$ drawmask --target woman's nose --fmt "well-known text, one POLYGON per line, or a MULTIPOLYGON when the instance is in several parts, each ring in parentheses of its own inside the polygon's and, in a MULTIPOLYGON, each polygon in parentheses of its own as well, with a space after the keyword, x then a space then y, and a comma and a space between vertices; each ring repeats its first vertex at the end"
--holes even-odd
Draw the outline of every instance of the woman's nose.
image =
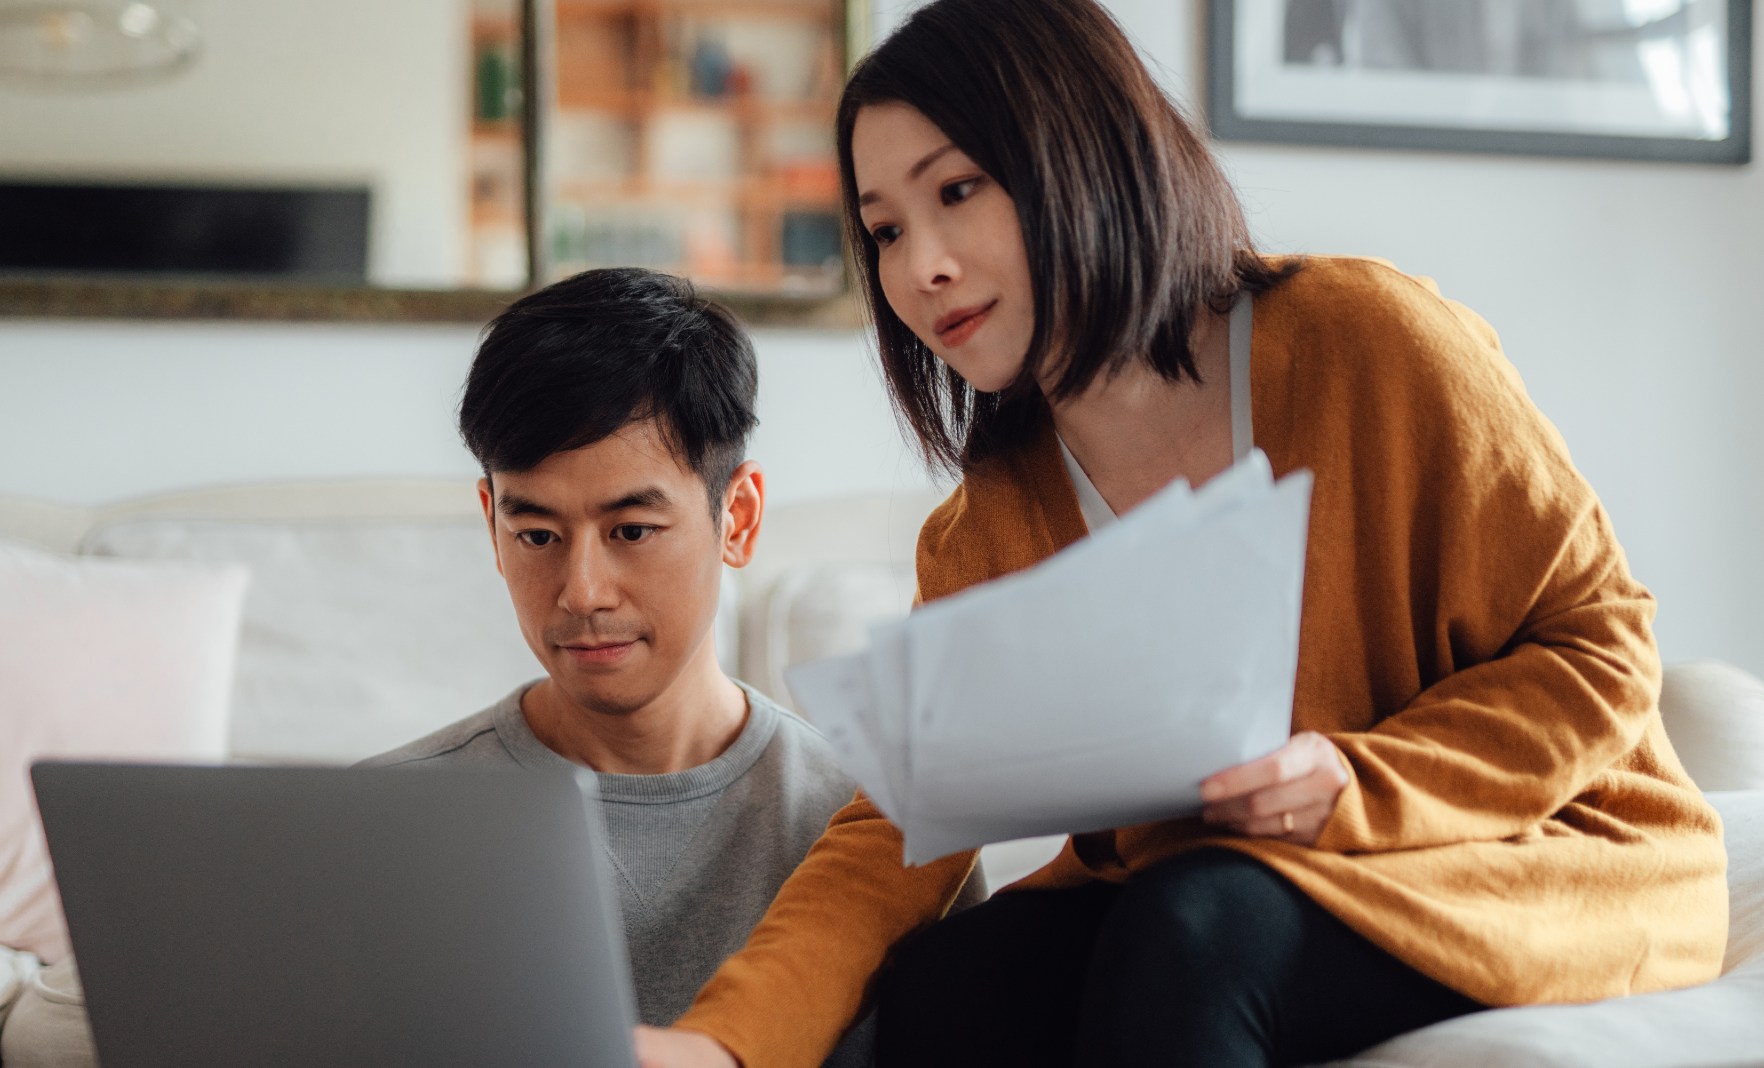
POLYGON ((932 235, 915 242, 913 250, 913 276, 915 285, 922 290, 931 291, 946 287, 960 280, 961 270, 959 262, 948 243, 932 235))

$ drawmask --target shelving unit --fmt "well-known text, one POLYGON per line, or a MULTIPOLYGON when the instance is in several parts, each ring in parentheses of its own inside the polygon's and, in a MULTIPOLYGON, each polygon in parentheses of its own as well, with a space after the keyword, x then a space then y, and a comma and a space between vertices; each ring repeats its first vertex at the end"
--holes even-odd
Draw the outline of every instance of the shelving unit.
POLYGON ((831 293, 842 287, 832 126, 842 71, 842 31, 837 0, 558 0, 555 9, 556 104, 550 120, 548 250, 558 276, 595 266, 631 264, 683 272, 710 289, 742 294, 831 293))

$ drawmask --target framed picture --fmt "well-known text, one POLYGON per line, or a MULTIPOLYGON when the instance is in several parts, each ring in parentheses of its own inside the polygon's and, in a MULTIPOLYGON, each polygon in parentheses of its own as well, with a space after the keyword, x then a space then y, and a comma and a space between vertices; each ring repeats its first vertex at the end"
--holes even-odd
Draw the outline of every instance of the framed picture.
POLYGON ((1736 164, 1751 160, 1751 0, 1209 0, 1209 120, 1221 139, 1736 164))

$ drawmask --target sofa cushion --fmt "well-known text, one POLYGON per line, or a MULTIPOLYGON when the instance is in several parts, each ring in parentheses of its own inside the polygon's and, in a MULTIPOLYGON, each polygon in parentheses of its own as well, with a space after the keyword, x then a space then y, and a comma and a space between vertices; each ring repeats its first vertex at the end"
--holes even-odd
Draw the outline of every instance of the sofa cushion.
POLYGON ((7 1068, 97 1068, 98 1063, 87 1015, 84 998, 74 960, 68 958, 37 973, 27 982, 10 1020, 0 1030, 0 1063, 7 1068))
POLYGON ((1358 1068, 1485 1068, 1490 1065, 1524 1065, 1539 1068, 1723 1068, 1764 1063, 1764 790, 1710 794, 1723 819, 1729 856, 1730 930, 1723 975, 1712 983, 1681 990, 1647 994, 1576 1006, 1534 1006, 1481 1012, 1403 1035, 1340 1063, 1358 1068))
POLYGON ((40 758, 217 760, 224 756, 225 720, 246 578, 243 568, 76 559, 0 543, 0 753, 0 943, 52 962, 66 955, 67 940, 28 777, 29 763, 40 758))
POLYGON ((740 573, 743 591, 739 672, 746 681, 788 706, 792 702, 781 671, 788 666, 861 648, 873 623, 900 618, 908 612, 914 592, 913 559, 917 534, 925 518, 942 498, 935 492, 900 492, 892 494, 800 502, 769 507, 753 561, 740 573))
MULTIPOLYGON (((4 1027, 5 1021, 11 1010, 31 981, 41 969, 41 962, 34 954, 0 945, 0 1028, 4 1027)), ((4 1055, 0 1053, 0 1065, 5 1063, 4 1055)))
POLYGON ((789 700, 784 672, 792 666, 865 648, 871 627, 906 617, 912 603, 915 582, 910 568, 902 564, 877 561, 854 561, 812 565, 785 571, 759 597, 749 614, 750 625, 745 633, 744 665, 749 682, 780 701, 789 700))
POLYGON ((1736 667, 1719 661, 1707 660, 1667 666, 1660 702, 1661 713, 1666 732, 1687 772, 1703 791, 1726 791, 1764 788, 1764 682, 1736 667))

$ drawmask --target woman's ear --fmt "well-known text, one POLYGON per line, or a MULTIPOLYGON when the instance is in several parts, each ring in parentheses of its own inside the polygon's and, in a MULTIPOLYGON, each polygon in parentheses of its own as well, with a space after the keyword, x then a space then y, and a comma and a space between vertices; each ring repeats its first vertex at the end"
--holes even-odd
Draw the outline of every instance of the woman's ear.
POLYGON ((748 460, 742 463, 733 474, 724 494, 722 514, 721 544, 723 563, 738 568, 746 566, 751 560, 762 520, 764 507, 764 475, 757 461, 748 460))

